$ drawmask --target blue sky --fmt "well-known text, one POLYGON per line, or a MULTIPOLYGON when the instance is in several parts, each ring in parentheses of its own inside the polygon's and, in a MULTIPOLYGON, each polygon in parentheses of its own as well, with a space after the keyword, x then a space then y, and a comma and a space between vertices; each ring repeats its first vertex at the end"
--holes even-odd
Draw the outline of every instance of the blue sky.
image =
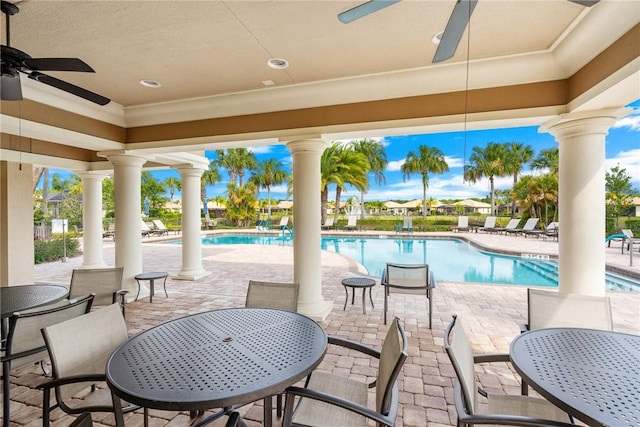
MULTIPOLYGON (((514 141, 532 145, 536 156, 541 150, 557 147, 557 143, 550 134, 538 132, 538 126, 531 127, 469 131, 465 132, 455 132, 420 135, 394 136, 378 139, 384 144, 389 164, 385 172, 386 185, 377 185, 371 175, 370 180, 370 188, 364 201, 379 200, 410 200, 422 198, 422 187, 420 175, 416 174, 404 182, 400 169, 408 152, 422 145, 437 147, 443 152, 450 169, 448 173, 437 175, 430 175, 427 196, 439 199, 486 197, 490 193, 488 178, 473 184, 463 181, 463 165, 468 159, 474 146, 484 146, 489 142, 496 142, 500 143, 514 141)), ((634 109, 632 114, 618 121, 606 137, 606 170, 617 165, 625 169, 631 177, 634 188, 640 190, 640 99, 629 105, 634 109)), ((288 171, 292 169, 292 156, 284 145, 251 147, 258 160, 273 158, 280 160, 288 171)), ((226 172, 221 170, 223 181, 216 185, 207 187, 207 196, 211 198, 218 195, 225 196, 228 179, 226 172)), ((272 188, 272 199, 282 200, 286 199, 286 184, 272 188)), ((156 179, 163 180, 170 176, 180 177, 176 170, 151 171, 156 179)), ((496 189, 508 189, 512 187, 513 177, 496 178, 496 189)), ((359 197, 359 192, 349 187, 342 194, 342 202, 353 196, 359 197)), ((522 174, 539 173, 530 171, 527 164, 522 174)), ((266 198, 266 189, 261 189, 259 197, 266 198)), ((207 157, 214 158, 214 152, 206 152, 207 157)), ((329 200, 334 199, 335 193, 332 189, 329 200)))

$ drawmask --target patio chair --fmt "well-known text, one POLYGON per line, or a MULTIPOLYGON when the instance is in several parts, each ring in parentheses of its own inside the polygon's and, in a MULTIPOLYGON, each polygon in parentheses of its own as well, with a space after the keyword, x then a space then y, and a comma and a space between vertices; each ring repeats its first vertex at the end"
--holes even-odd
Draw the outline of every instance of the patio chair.
POLYGON ((549 223, 544 229, 540 229, 524 230, 522 232, 525 237, 530 236, 536 236, 536 238, 544 237, 545 238, 551 236, 557 236, 558 234, 559 222, 555 221, 549 223))
POLYGON ((304 387, 288 387, 285 411, 283 421, 283 427, 298 426, 326 427, 347 426, 367 426, 368 420, 373 420, 377 426, 394 426, 397 414, 399 394, 396 381, 408 354, 408 343, 407 338, 398 318, 395 318, 386 335, 380 351, 355 342, 336 337, 329 336, 329 344, 360 352, 380 360, 376 380, 368 384, 359 380, 349 378, 342 373, 332 374, 316 370, 308 377, 304 387), (367 406, 369 389, 375 387, 375 409, 371 409, 367 406), (294 409, 295 397, 300 397, 294 409))
POLYGON ((413 232, 412 231, 412 217, 410 216, 406 216, 403 218, 402 231, 406 231, 409 233, 413 232))
POLYGON ((458 225, 452 229, 456 232, 465 231, 465 232, 469 231, 469 220, 468 216, 459 216, 458 219, 458 225))
POLYGON ((512 218, 505 227, 496 227, 494 228, 494 232, 500 233, 505 232, 505 234, 511 230, 516 230, 521 220, 520 218, 512 218))
POLYGON ((626 236, 623 242, 622 243, 622 253, 624 253, 624 247, 626 243, 627 249, 628 250, 630 250, 631 244, 638 245, 639 250, 640 252, 640 238, 635 237, 633 231, 630 229, 621 229, 622 234, 626 236))
MULTIPOLYGON (((273 308, 297 312, 298 303, 299 283, 285 283, 256 281, 250 280, 249 283, 246 298, 245 307, 273 308)), ((277 415, 279 419, 282 415, 282 394, 277 394, 277 415)), ((265 398, 265 408, 271 407, 271 403, 267 407, 268 400, 271 396, 265 398)))
POLYGON ((160 236, 169 234, 169 229, 164 225, 163 221, 159 219, 154 219, 156 220, 152 220, 153 226, 154 224, 153 234, 155 234, 160 236))
MULTIPOLYGON (((49 425, 51 411, 58 407, 64 412, 70 414, 81 414, 85 412, 114 412, 112 394, 108 386, 96 387, 96 383, 103 383, 105 379, 105 368, 107 360, 116 348, 128 340, 127 328, 118 304, 112 304, 99 310, 41 329, 52 366, 52 379, 37 386, 43 390, 43 426, 49 425), (51 389, 55 392, 55 405, 51 405, 51 389)), ((122 401, 123 412, 130 412, 140 407, 122 401)), ((144 417, 147 426, 147 412, 145 408, 144 417)))
POLYGON ((70 427, 93 427, 92 417, 90 412, 84 412, 73 421, 69 426, 70 427))
POLYGON ((428 301, 429 330, 432 328, 433 296, 433 291, 435 288, 435 282, 433 273, 427 264, 405 264, 387 263, 381 279, 381 284, 384 288, 384 324, 387 324, 388 299, 392 293, 407 294, 425 295, 428 301))
POLYGON ((572 426, 572 420, 567 414, 551 403, 543 399, 518 395, 488 394, 478 387, 474 364, 479 363, 502 362, 509 362, 509 354, 474 355, 471 344, 461 323, 457 320, 457 316, 453 314, 453 319, 446 329, 444 336, 444 346, 453 366, 456 376, 454 384, 454 401, 458 419, 457 426, 463 426, 481 424, 494 424, 518 426, 572 426), (488 405, 487 413, 480 411, 480 395, 486 397, 488 405))
POLYGON ((126 295, 128 291, 122 289, 123 267, 116 267, 112 268, 88 269, 73 269, 69 290, 69 298, 73 298, 91 293, 95 295, 93 307, 109 305, 118 302, 122 309, 123 316, 125 315, 126 299, 126 295))
POLYGON ((76 300, 64 300, 57 303, 31 310, 13 313, 8 319, 9 325, 5 347, 1 359, 2 364, 3 400, 3 427, 8 427, 10 423, 10 374, 13 369, 39 362, 43 365, 43 361, 47 356, 46 347, 41 332, 41 328, 83 315, 90 310, 94 295, 88 295, 76 300))
POLYGON ((149 237, 152 233, 153 235, 153 231, 147 223, 141 219, 141 229, 142 237, 149 237))
POLYGON ((289 216, 283 216, 280 221, 279 225, 279 229, 281 230, 288 226, 289 220, 289 216))
POLYGON ((523 227, 521 228, 517 228, 509 230, 505 230, 506 233, 511 233, 515 235, 521 234, 528 231, 534 230, 540 220, 537 218, 529 218, 525 223, 523 227))
POLYGON ((322 224, 321 229, 326 230, 328 230, 334 228, 334 217, 327 217, 327 218, 324 224, 322 224))
POLYGON ((343 229, 347 231, 351 231, 356 230, 357 226, 357 222, 358 218, 356 215, 352 215, 348 217, 348 220, 347 225, 345 225, 343 229))
POLYGON ((485 222, 484 225, 476 228, 476 232, 480 232, 483 231, 487 233, 492 233, 496 230, 495 226, 497 218, 496 216, 489 216, 485 218, 485 222))
MULTIPOLYGON (((613 324, 610 297, 573 294, 529 288, 527 290, 528 314, 527 323, 519 325, 522 333, 532 330, 555 327, 577 327, 613 331, 613 324)), ((522 380, 521 390, 523 395, 528 395, 528 385, 522 380)))

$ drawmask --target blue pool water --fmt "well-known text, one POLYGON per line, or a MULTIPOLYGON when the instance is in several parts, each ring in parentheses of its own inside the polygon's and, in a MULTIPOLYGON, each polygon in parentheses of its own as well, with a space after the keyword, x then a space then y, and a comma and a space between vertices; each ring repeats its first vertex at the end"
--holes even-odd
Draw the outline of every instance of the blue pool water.
MULTIPOLYGON (((471 282, 493 284, 512 284, 532 286, 557 286, 557 262, 539 257, 517 257, 481 251, 465 241, 456 239, 428 239, 381 237, 370 238, 350 237, 333 237, 323 236, 321 242, 322 249, 349 257, 364 266, 372 276, 380 276, 387 262, 410 263, 428 263, 433 267, 436 280, 458 282, 471 282)), ((272 235, 227 234, 203 237, 202 241, 203 245, 248 244, 279 245, 292 245, 292 239, 272 235)), ((640 283, 607 273, 607 287, 611 289, 640 291, 640 283)), ((172 241, 177 244, 182 242, 172 241)))

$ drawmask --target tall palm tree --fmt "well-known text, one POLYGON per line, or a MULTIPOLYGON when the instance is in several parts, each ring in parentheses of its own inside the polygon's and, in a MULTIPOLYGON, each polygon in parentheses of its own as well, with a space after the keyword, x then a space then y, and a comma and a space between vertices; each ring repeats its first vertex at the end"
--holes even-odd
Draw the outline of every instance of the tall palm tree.
MULTIPOLYGON (((370 172, 373 172, 375 181, 378 185, 385 184, 385 180, 384 171, 388 163, 386 153, 383 145, 381 142, 370 139, 364 139, 352 142, 353 147, 355 151, 363 154, 368 160, 370 168, 370 172)), ((364 203, 365 192, 361 191, 360 203, 361 203, 361 217, 363 220, 365 216, 364 203)))
POLYGON ((549 149, 541 150, 537 156, 531 161, 531 167, 534 169, 548 169, 550 173, 558 175, 559 169, 559 148, 551 148, 549 149))
POLYGON ((176 190, 181 190, 181 186, 182 184, 181 179, 180 179, 176 177, 167 177, 163 182, 163 183, 168 190, 170 194, 170 203, 173 204, 173 197, 175 193, 176 190))
MULTIPOLYGON (((506 144, 507 149, 506 168, 506 172, 513 174, 514 180, 514 188, 517 183, 519 176, 525 164, 531 161, 534 151, 532 147, 519 142, 510 142, 506 144)), ((516 203, 513 199, 512 202, 511 217, 513 218, 515 214, 515 207, 516 203)))
POLYGON ((368 180, 367 173, 369 169, 369 165, 366 157, 362 154, 354 151, 351 146, 346 146, 338 142, 334 142, 331 146, 324 151, 321 157, 321 196, 322 224, 326 221, 326 212, 328 199, 329 185, 336 184, 336 203, 334 217, 337 222, 340 206, 340 198, 342 190, 348 185, 352 185, 359 190, 365 190, 368 186, 368 180))
POLYGON ((506 165, 507 152, 506 145, 489 141, 485 148, 475 146, 469 159, 471 164, 464 167, 464 178, 470 182, 475 183, 484 177, 489 178, 491 195, 491 215, 495 215, 495 177, 507 176, 508 172, 506 165))
POLYGON ((287 180, 288 175, 287 171, 283 169, 283 163, 275 159, 268 159, 258 163, 257 166, 250 179, 256 186, 257 190, 262 187, 267 189, 268 220, 271 221, 271 198, 270 194, 272 185, 279 185, 283 183, 287 180))
POLYGON ((427 199, 426 194, 429 182, 429 173, 436 173, 440 174, 449 171, 449 167, 445 159, 443 152, 437 148, 423 145, 419 145, 417 153, 410 151, 407 155, 405 163, 400 167, 403 174, 403 179, 406 181, 412 173, 419 173, 422 177, 423 193, 422 202, 422 216, 426 221, 427 205, 427 199))
POLYGON ((221 177, 219 173, 217 161, 213 160, 209 162, 209 168, 202 173, 201 180, 201 200, 203 204, 203 208, 205 219, 205 223, 208 223, 210 221, 209 212, 207 206, 206 185, 214 185, 220 181, 221 177))
POLYGON ((222 167, 228 171, 230 178, 230 182, 236 184, 240 187, 243 185, 243 179, 246 169, 254 170, 256 166, 256 159, 254 153, 245 148, 231 148, 233 149, 221 150, 216 150, 217 159, 216 160, 218 166, 222 167))

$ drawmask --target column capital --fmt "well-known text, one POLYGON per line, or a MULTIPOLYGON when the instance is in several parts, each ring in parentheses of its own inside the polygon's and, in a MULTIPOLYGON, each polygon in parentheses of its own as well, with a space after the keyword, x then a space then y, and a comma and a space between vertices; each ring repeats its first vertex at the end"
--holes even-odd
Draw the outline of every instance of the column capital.
POLYGON ((195 177, 200 178, 204 172, 205 168, 195 167, 191 165, 181 165, 174 168, 181 174, 182 177, 195 177))
POLYGON ((125 153, 120 152, 116 153, 105 153, 104 156, 115 166, 133 166, 142 167, 147 161, 147 159, 142 157, 125 153))
POLYGON ((563 114, 541 125, 539 132, 544 132, 552 134, 555 138, 569 138, 583 135, 594 134, 607 134, 610 128, 614 125, 617 120, 631 113, 633 110, 627 107, 615 108, 585 111, 563 114))
POLYGON ((293 153, 304 152, 314 152, 321 153, 330 146, 330 142, 320 139, 304 139, 300 140, 296 140, 290 141, 286 143, 287 148, 293 153))
POLYGON ((113 171, 99 170, 101 171, 74 171, 75 174, 79 176, 83 179, 99 179, 101 180, 113 174, 113 171))

